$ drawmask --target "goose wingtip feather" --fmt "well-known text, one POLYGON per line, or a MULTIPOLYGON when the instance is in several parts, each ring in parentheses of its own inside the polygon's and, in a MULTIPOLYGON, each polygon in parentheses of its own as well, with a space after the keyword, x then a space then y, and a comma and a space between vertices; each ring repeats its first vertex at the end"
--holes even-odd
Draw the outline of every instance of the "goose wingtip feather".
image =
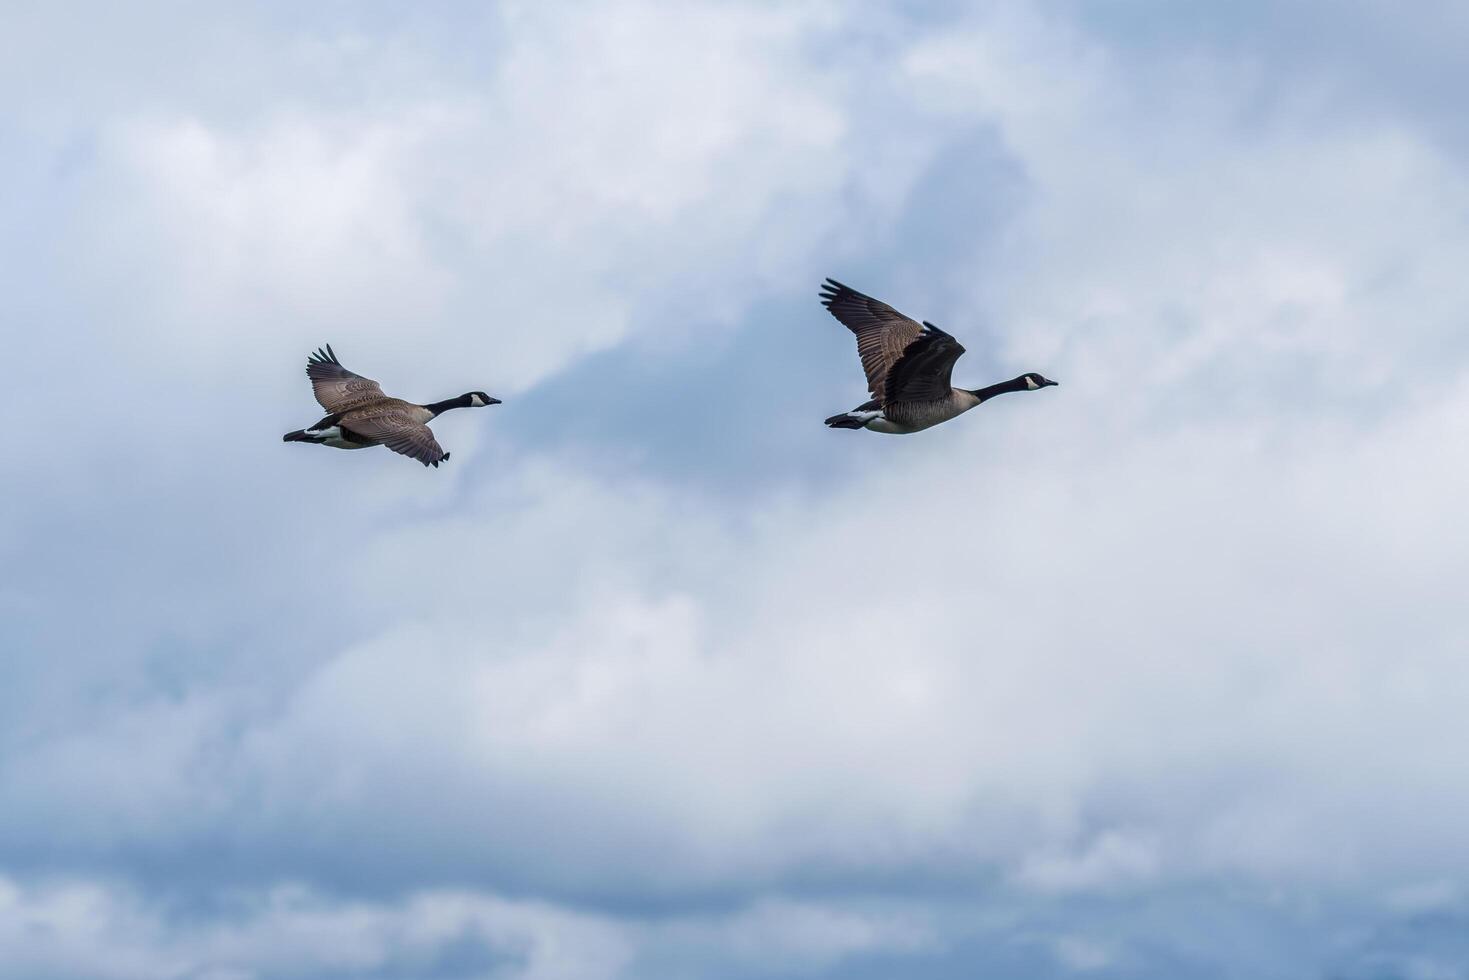
POLYGON ((315 363, 330 363, 339 365, 341 363, 329 343, 321 347, 318 348, 309 355, 308 360, 308 364, 315 363))

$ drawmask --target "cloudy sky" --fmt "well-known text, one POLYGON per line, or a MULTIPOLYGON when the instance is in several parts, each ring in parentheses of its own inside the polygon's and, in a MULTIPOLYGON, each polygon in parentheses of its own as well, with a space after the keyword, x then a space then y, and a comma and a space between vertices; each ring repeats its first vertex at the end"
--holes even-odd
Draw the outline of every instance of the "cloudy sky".
POLYGON ((1463 3, 852 2, 521 3, 7 4, 0 16, 0 311, 7 449, 0 458, 0 976, 32 978, 683 980, 687 978, 1296 978, 1440 980, 1469 977, 1469 517, 1469 123, 1463 3), (906 439, 823 429, 820 419, 866 398, 852 340, 815 300, 829 274, 955 332, 969 348, 955 375, 968 388, 1037 369, 1062 387, 998 400, 951 425, 906 439), (394 393, 425 401, 483 388, 505 404, 436 423, 453 462, 435 472, 380 450, 347 454, 279 442, 320 415, 302 375, 305 354, 323 342, 394 393))

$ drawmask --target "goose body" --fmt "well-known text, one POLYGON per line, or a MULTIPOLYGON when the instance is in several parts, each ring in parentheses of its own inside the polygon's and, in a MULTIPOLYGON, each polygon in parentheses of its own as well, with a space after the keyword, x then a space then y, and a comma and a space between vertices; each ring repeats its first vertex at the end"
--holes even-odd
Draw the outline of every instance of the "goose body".
POLYGON ((359 449, 381 445, 435 468, 451 455, 442 449, 427 424, 445 411, 456 408, 481 407, 501 403, 482 391, 471 392, 439 402, 419 404, 387 396, 376 381, 358 375, 343 367, 329 344, 308 357, 307 372, 316 400, 329 414, 310 427, 284 434, 283 441, 304 442, 342 449, 359 449))
POLYGON ((914 321, 892 307, 828 278, 821 291, 821 301, 835 318, 854 333, 872 399, 854 409, 824 420, 830 428, 863 429, 890 434, 909 434, 951 420, 999 394, 1014 391, 1033 390, 1058 384, 1033 371, 981 389, 964 389, 951 386, 952 366, 966 350, 954 337, 931 323, 914 321))

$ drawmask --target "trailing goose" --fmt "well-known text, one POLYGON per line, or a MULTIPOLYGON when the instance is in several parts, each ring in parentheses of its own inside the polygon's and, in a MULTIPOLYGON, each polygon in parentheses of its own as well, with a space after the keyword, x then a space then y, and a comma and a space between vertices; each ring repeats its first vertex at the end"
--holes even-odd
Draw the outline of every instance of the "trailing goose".
POLYGON ((328 344, 309 356, 306 370, 316 399, 329 414, 311 427, 284 434, 284 442, 305 442, 343 449, 358 449, 380 445, 436 468, 450 457, 439 445, 427 423, 449 409, 497 405, 501 401, 481 391, 470 392, 451 399, 422 405, 387 396, 376 381, 358 375, 343 367, 328 344))
POLYGON ((1033 371, 985 388, 970 390, 950 386, 952 368, 965 349, 954 337, 929 322, 918 323, 884 303, 831 279, 827 279, 820 294, 823 305, 856 336, 857 344, 872 399, 850 411, 827 418, 824 424, 833 428, 869 430, 893 434, 913 433, 950 420, 1001 393, 1038 389, 1059 384, 1033 371))

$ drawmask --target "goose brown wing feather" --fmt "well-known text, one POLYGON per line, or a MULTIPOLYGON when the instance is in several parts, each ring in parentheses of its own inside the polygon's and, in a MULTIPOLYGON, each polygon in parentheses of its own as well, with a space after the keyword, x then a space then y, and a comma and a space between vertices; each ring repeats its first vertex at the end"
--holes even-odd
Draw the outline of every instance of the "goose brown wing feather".
POLYGON ((887 304, 857 291, 829 277, 822 286, 821 301, 833 316, 850 329, 856 337, 858 349, 872 398, 881 401, 886 398, 888 389, 887 378, 894 365, 901 359, 909 345, 924 332, 924 327, 887 304))
POLYGON ((436 467, 447 456, 427 425, 416 421, 404 411, 395 409, 379 412, 354 413, 340 422, 343 428, 372 442, 380 443, 393 451, 436 467))
POLYGON ((354 373, 342 366, 331 347, 328 345, 310 355, 306 371, 313 387, 314 396, 321 406, 329 412, 337 413, 346 411, 386 398, 384 393, 377 382, 354 373))
POLYGON ((951 374, 954 364, 966 349, 951 335, 930 323, 925 322, 919 335, 911 341, 886 374, 884 404, 947 400, 952 394, 951 374))

